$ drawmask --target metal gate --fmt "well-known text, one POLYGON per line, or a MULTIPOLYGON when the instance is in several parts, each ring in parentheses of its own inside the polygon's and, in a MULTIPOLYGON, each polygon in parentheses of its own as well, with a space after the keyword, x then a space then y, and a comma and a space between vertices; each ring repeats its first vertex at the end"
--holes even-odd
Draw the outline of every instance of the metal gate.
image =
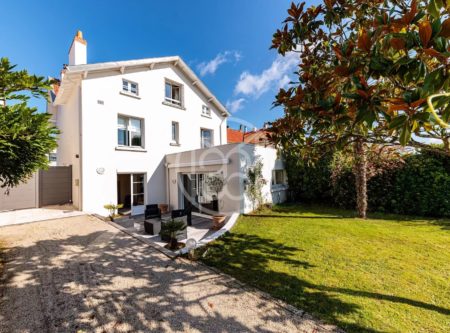
POLYGON ((51 205, 65 204, 72 202, 72 166, 53 166, 46 170, 39 170, 39 207, 51 205))

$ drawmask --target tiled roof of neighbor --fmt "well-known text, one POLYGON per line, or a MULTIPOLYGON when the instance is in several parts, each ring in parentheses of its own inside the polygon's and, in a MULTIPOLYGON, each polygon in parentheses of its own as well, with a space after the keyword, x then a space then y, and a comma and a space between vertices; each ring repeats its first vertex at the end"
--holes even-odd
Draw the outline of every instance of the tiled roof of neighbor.
POLYGON ((244 142, 244 137, 243 132, 239 130, 235 130, 230 128, 227 128, 227 139, 228 143, 235 143, 244 142))
POLYGON ((264 129, 255 130, 250 132, 243 132, 242 130, 238 130, 227 128, 227 139, 228 143, 237 143, 241 142, 253 144, 257 144, 267 146, 272 145, 268 139, 268 131, 264 129))

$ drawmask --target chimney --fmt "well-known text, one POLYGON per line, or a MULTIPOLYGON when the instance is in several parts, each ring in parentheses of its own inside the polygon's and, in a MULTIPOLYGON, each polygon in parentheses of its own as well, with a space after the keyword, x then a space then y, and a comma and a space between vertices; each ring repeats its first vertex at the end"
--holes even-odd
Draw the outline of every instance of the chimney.
POLYGON ((82 31, 78 30, 72 42, 69 52, 69 66, 78 65, 82 65, 87 63, 87 42, 83 38, 82 31))

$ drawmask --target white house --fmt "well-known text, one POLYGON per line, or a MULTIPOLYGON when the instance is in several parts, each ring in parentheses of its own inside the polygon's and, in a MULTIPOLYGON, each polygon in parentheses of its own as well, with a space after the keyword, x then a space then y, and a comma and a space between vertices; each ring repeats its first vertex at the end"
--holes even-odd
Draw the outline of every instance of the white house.
MULTIPOLYGON (((244 200, 245 174, 244 166, 236 162, 242 159, 242 152, 271 156, 263 162, 267 165, 267 180, 270 185, 276 168, 283 169, 274 149, 260 147, 255 150, 249 144, 229 150, 227 143, 227 111, 179 56, 87 64, 87 43, 79 31, 74 38, 69 51, 69 64, 62 70, 60 84, 51 92, 52 100, 47 107, 61 132, 57 154, 57 165, 71 165, 73 181, 72 197, 74 206, 81 210, 106 215, 104 205, 110 203, 121 203, 128 207, 133 215, 143 213, 146 203, 169 203, 172 209, 185 207, 185 191, 180 190, 187 180, 197 182, 188 189, 197 202, 211 200, 211 194, 196 193, 202 188, 206 189, 205 180, 208 174, 220 172, 226 177, 233 176, 230 167, 241 168, 239 179, 227 179, 223 193, 240 193, 237 197, 220 196, 220 209, 229 212, 250 210, 247 204, 235 201, 244 200), (202 160, 207 155, 212 156, 214 151, 226 153, 223 158, 202 160)), ((285 197, 285 186, 280 184, 265 190, 268 201, 272 201, 272 190, 278 193, 276 200, 282 201, 285 197)), ((285 179, 283 172, 278 171, 278 180, 285 179)))

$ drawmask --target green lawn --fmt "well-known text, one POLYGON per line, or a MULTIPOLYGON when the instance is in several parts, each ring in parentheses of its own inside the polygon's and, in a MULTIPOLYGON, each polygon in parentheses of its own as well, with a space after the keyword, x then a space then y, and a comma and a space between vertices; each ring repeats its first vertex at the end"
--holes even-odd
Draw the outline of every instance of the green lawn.
POLYGON ((241 216, 231 233, 210 245, 203 259, 207 264, 215 267, 298 307, 329 323, 333 323, 349 332, 450 332, 450 221, 380 215, 375 215, 366 220, 355 219, 351 212, 317 207, 292 206, 279 206, 260 212, 258 216, 241 216))

